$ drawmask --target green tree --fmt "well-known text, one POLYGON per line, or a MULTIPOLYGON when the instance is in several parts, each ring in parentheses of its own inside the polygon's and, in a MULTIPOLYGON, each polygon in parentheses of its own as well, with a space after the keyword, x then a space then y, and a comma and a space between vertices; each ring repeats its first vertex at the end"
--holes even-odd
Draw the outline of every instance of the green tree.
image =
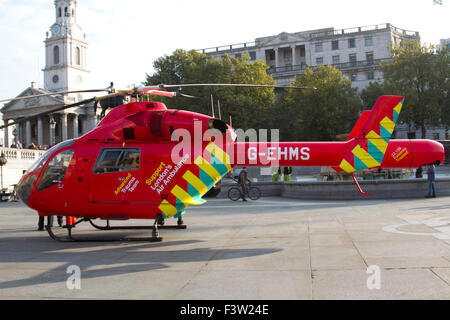
POLYGON ((356 89, 351 87, 351 81, 336 68, 331 66, 326 66, 320 65, 314 70, 308 67, 304 74, 297 76, 292 86, 316 87, 316 90, 296 90, 290 89, 286 97, 284 105, 285 110, 283 119, 281 135, 283 139, 296 140, 336 140, 337 135, 350 132, 358 117, 358 113, 361 109, 361 104, 359 99, 356 94, 356 89))
POLYGON ((363 104, 363 107, 368 110, 369 109, 373 107, 380 96, 384 95, 384 87, 383 83, 375 82, 370 82, 368 86, 365 88, 361 90, 360 97, 363 104))
POLYGON ((426 137, 426 127, 430 125, 434 126, 439 125, 448 125, 450 120, 448 115, 449 103, 448 99, 450 63, 449 57, 445 50, 436 53, 433 46, 423 46, 417 41, 403 42, 401 46, 391 47, 390 50, 393 58, 392 62, 382 64, 385 79, 384 88, 385 93, 405 96, 405 103, 402 109, 401 120, 409 124, 412 124, 421 129, 422 137, 426 137))
MULTIPOLYGON (((153 85, 161 83, 172 84, 215 83, 259 84, 274 85, 275 81, 266 73, 267 65, 261 61, 250 63, 249 55, 244 55, 240 58, 232 58, 227 55, 217 60, 195 51, 176 50, 172 55, 159 58, 154 63, 155 74, 146 75, 145 85, 153 85)), ((211 115, 211 105, 210 98, 212 94, 216 104, 219 99, 223 121, 228 119, 231 114, 233 127, 246 129, 251 128, 262 128, 266 126, 269 119, 267 111, 271 106, 275 97, 272 88, 209 87, 190 87, 181 89, 183 93, 203 98, 202 100, 166 99, 159 97, 151 97, 155 99, 163 100, 169 108, 179 108, 211 115)))

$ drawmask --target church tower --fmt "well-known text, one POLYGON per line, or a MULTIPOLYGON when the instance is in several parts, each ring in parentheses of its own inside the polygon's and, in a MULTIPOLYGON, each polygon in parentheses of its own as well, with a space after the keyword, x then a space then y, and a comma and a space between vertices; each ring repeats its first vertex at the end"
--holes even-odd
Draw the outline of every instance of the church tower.
MULTIPOLYGON (((48 91, 67 91, 84 89, 84 82, 89 72, 86 67, 86 55, 88 43, 86 41, 86 37, 81 28, 77 23, 77 0, 55 0, 55 12, 56 20, 50 28, 50 35, 48 31, 45 43, 45 53, 46 61, 44 71, 44 89, 48 91)), ((65 103, 72 103, 82 99, 82 95, 78 94, 71 94, 64 97, 65 103)))

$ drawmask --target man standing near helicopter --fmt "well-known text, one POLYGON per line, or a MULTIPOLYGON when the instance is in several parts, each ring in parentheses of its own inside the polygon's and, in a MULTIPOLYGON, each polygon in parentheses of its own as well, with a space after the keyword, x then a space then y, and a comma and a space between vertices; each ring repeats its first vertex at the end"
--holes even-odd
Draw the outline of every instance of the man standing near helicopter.
POLYGON ((247 176, 247 167, 243 167, 240 173, 239 174, 238 183, 240 184, 242 191, 242 197, 243 201, 247 201, 245 197, 245 196, 247 192, 247 184, 250 183, 250 182, 247 176))

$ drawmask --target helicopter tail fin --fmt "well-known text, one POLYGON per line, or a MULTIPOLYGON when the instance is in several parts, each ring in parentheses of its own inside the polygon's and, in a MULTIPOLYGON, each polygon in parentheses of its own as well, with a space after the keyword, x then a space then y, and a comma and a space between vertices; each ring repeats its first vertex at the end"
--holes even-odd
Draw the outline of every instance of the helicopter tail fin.
POLYGON ((380 167, 382 162, 404 101, 404 97, 396 96, 381 96, 377 101, 371 111, 367 112, 363 112, 360 118, 349 136, 347 143, 347 151, 338 168, 348 173, 352 173, 358 170, 380 167))

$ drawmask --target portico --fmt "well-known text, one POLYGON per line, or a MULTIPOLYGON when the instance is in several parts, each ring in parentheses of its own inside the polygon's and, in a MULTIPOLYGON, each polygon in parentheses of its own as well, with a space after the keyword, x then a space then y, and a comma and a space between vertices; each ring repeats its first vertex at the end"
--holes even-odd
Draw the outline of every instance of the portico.
MULTIPOLYGON (((76 138, 90 130, 95 126, 91 118, 95 119, 92 103, 90 105, 67 109, 55 113, 44 115, 16 124, 14 132, 16 136, 11 136, 7 129, 4 132, 4 146, 10 146, 15 139, 21 142, 23 147, 29 146, 33 143, 37 146, 50 146, 65 140, 76 138)), ((55 108, 64 104, 63 100, 57 97, 48 96, 21 100, 16 100, 9 103, 2 108, 5 125, 35 114, 40 114, 55 108)), ((18 97, 47 93, 42 89, 36 88, 36 84, 32 82, 31 86, 21 93, 18 97)))

